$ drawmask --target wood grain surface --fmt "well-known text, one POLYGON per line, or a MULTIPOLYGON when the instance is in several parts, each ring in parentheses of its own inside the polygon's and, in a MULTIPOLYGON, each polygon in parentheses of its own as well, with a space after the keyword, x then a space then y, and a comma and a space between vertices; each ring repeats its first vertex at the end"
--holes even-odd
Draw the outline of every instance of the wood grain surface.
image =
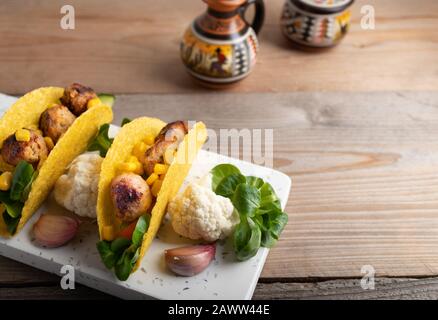
MULTIPOLYGON (((77 0, 69 1, 76 9, 76 30, 64 30, 60 29, 60 8, 66 1, 22 0, 1 0, 0 5, 0 91, 6 93, 22 93, 44 85, 64 85, 75 80, 109 92, 126 93, 186 93, 201 90, 188 77, 179 59, 179 43, 184 31, 192 19, 204 11, 205 7, 201 0, 158 1, 152 0, 132 0, 128 1, 110 0, 77 0)), ((312 54, 295 50, 280 33, 279 20, 283 0, 268 0, 267 5, 267 19, 260 36, 261 50, 256 67, 251 77, 230 90, 240 92, 338 91, 429 90, 438 90, 437 74, 438 70, 438 2, 434 0, 357 0, 353 8, 353 22, 351 31, 341 46, 331 50, 312 54), (376 11, 376 30, 362 30, 360 26, 361 15, 360 10, 364 4, 372 4, 376 11)))
MULTIPOLYGON (((300 282, 286 281, 285 279, 272 281, 262 278, 258 284, 253 296, 253 300, 292 299, 329 299, 333 300, 370 299, 422 299, 438 300, 438 278, 411 279, 376 278, 374 290, 362 290, 359 279, 341 279, 325 281, 307 280, 300 282)), ((27 299, 86 300, 114 299, 114 297, 81 285, 77 284, 74 290, 63 290, 60 286, 60 278, 6 258, 0 256, 0 299, 27 299)))

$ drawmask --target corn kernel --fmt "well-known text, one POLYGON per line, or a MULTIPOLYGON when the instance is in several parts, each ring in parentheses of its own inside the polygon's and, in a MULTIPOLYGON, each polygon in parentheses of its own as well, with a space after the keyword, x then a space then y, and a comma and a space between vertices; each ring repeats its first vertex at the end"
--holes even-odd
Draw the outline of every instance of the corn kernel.
POLYGON ((148 145, 153 145, 155 141, 155 137, 152 135, 147 135, 145 139, 144 138, 144 142, 148 145))
POLYGON ((30 131, 27 129, 20 129, 16 131, 15 136, 16 140, 22 142, 29 142, 30 140, 30 131))
POLYGON ((0 190, 2 191, 6 191, 10 189, 12 182, 12 173, 7 171, 5 172, 3 172, 0 176, 0 190))
POLYGON ((154 173, 156 173, 158 175, 162 175, 166 173, 169 167, 168 165, 164 164, 157 163, 156 165, 155 163, 154 169, 154 173))
POLYGON ((144 172, 143 166, 142 163, 141 164, 138 160, 135 164, 136 168, 134 171, 134 173, 139 174, 137 175, 142 175, 144 172))
POLYGON ((158 180, 159 177, 158 176, 156 173, 152 173, 146 180, 146 182, 149 186, 153 184, 154 184, 155 181, 158 180))
POLYGON ((151 189, 151 192, 154 197, 158 197, 157 196, 161 188, 162 184, 162 180, 156 180, 153 185, 151 189))
POLYGON ((124 172, 134 172, 137 168, 137 167, 136 163, 132 162, 126 162, 118 165, 118 167, 119 171, 124 172))
POLYGON ((44 137, 44 140, 48 149, 49 149, 49 151, 53 149, 54 148, 54 144, 52 139, 49 137, 44 137))
POLYGON ((136 163, 138 162, 138 158, 136 156, 130 155, 127 161, 128 162, 136 163))
POLYGON ((90 100, 89 100, 87 104, 87 108, 89 109, 100 105, 102 104, 101 100, 98 98, 94 98, 90 100))

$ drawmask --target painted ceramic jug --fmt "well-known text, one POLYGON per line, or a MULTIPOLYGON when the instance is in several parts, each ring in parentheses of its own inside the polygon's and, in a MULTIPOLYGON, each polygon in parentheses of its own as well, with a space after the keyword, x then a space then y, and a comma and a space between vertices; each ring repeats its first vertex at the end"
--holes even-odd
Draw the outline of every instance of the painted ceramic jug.
POLYGON ((264 19, 264 5, 263 0, 202 0, 208 4, 207 12, 195 19, 185 33, 181 45, 181 57, 189 73, 204 84, 216 87, 234 83, 244 78, 250 73, 256 62, 256 57, 258 50, 258 43, 256 35, 262 27, 264 19), (255 4, 254 20, 249 24, 245 19, 245 13, 248 6, 255 4))
POLYGON ((349 28, 351 15, 349 8, 355 0, 286 0, 281 19, 281 25, 283 33, 288 39, 297 44, 302 46, 323 48, 337 45, 346 34, 349 28))

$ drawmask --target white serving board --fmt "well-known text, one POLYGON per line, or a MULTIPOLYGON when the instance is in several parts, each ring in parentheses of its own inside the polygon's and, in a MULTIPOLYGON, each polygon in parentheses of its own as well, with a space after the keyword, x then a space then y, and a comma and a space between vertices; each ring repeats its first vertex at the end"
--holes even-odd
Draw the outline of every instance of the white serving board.
MULTIPOLYGON (((201 273, 193 277, 177 277, 165 268, 163 250, 196 242, 184 239, 176 234, 167 219, 143 260, 141 267, 124 282, 118 281, 111 271, 107 270, 101 262, 96 247, 98 239, 96 223, 91 222, 82 224, 79 233, 73 241, 64 247, 53 249, 44 249, 33 244, 31 228, 41 214, 54 209, 45 204, 38 211, 28 222, 22 231, 12 239, 0 239, 0 255, 19 261, 45 271, 59 275, 62 265, 72 265, 75 269, 75 280, 79 283, 121 298, 130 299, 191 299, 195 300, 206 299, 251 299, 255 287, 269 251, 265 248, 260 249, 256 256, 246 262, 236 262, 230 241, 223 243, 218 243, 216 257, 209 267, 201 273)), ((252 175, 260 177, 272 184, 284 208, 288 198, 292 180, 286 175, 277 171, 213 153, 201 150, 185 182, 201 177, 217 164, 222 163, 230 163, 235 165, 246 175, 252 175)), ((11 102, 9 96, 5 102, 4 96, 0 95, 0 109, 9 106, 11 102)), ((117 130, 115 126, 112 131, 117 130)))

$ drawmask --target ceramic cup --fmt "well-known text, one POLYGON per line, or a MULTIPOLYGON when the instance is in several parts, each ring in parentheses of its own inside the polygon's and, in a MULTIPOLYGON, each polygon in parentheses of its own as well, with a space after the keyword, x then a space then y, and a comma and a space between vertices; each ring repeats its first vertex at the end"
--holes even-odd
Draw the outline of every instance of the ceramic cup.
POLYGON ((341 41, 348 31, 350 23, 351 13, 349 9, 355 0, 286 0, 283 10, 281 20, 281 27, 284 35, 293 42, 302 46, 322 48, 335 46, 341 41))

